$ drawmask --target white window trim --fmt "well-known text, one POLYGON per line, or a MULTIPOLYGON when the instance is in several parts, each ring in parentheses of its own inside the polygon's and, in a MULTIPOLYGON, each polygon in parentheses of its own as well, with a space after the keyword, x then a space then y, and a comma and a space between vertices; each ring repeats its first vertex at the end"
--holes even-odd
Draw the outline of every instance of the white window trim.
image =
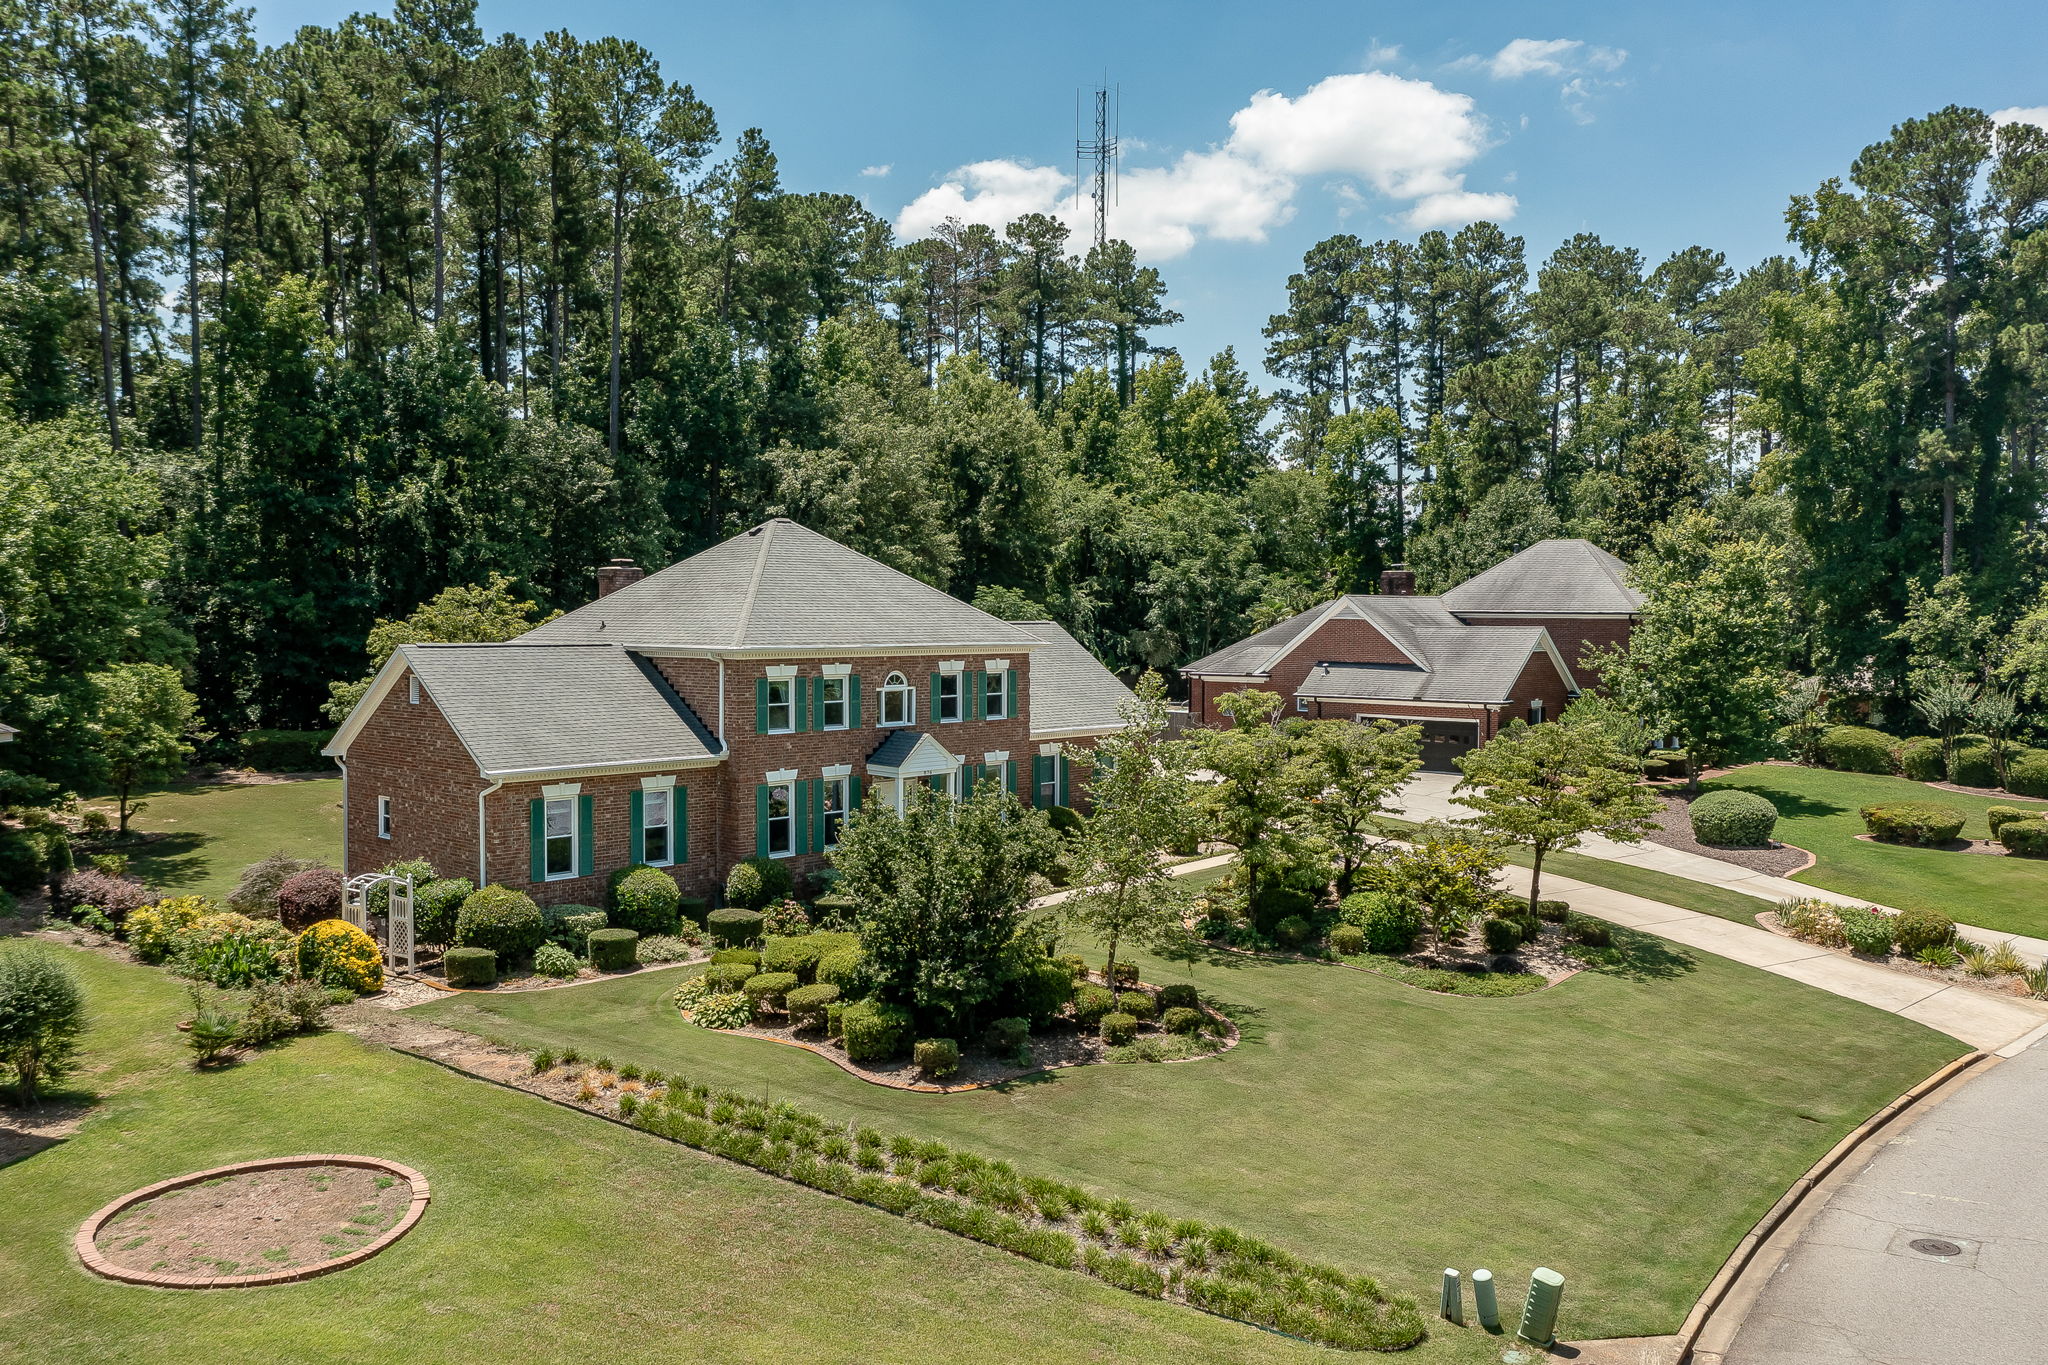
POLYGON ((821 675, 825 677, 849 677, 851 673, 851 665, 847 663, 826 663, 821 668, 821 675))
MULTIPOLYGON (((772 859, 790 858, 797 855, 796 842, 796 805, 798 798, 795 788, 795 770, 784 770, 769 774, 768 785, 784 785, 790 788, 787 812, 782 818, 787 825, 789 848, 779 852, 770 849, 767 856, 772 859)), ((767 820, 767 829, 772 831, 776 818, 771 813, 767 820)))
POLYGON ((987 667, 983 689, 982 707, 984 719, 995 720, 1010 720, 1008 671, 1007 660, 986 660, 987 667), (989 683, 994 683, 994 695, 1001 699, 1002 714, 996 715, 989 712, 989 683))
POLYGON ((392 798, 387 795, 379 795, 376 799, 377 827, 378 838, 388 840, 392 837, 393 820, 392 798))
POLYGON ((798 665, 769 665, 765 670, 765 676, 772 680, 785 680, 794 679, 798 673, 798 665))
POLYGON ((990 751, 983 754, 983 762, 991 764, 1007 762, 1010 757, 1009 751, 990 751))
POLYGON ((951 660, 949 661, 941 661, 938 666, 941 675, 954 675, 962 673, 965 668, 964 660, 951 660))
POLYGON ((826 778, 841 778, 851 776, 853 771, 852 764, 836 764, 824 766, 821 770, 821 775, 826 778))
POLYGON ((1040 756, 1059 756, 1063 751, 1063 746, 1059 741, 1040 745, 1038 752, 1040 756))
POLYGON ((581 783, 560 783, 542 786, 542 798, 550 800, 581 795, 581 783))
POLYGON ((877 694, 877 725, 882 728, 897 728, 915 725, 917 721, 917 689, 901 671, 892 670, 885 678, 877 694), (893 694, 901 695, 904 700, 903 719, 892 721, 888 719, 888 699, 893 694), (887 681, 888 676, 904 679, 900 683, 892 684, 887 681))
POLYGON ((641 779, 641 786, 644 791, 676 787, 676 777, 673 773, 665 775, 648 776, 641 779))
MULTIPOLYGON (((842 828, 845 820, 851 816, 850 800, 851 796, 850 765, 836 765, 840 771, 826 769, 822 780, 829 786, 835 788, 841 804, 839 811, 842 828)), ((818 835, 822 848, 828 851, 838 847, 836 839, 828 839, 825 825, 827 814, 825 803, 821 795, 818 812, 819 828, 818 835)))
MULTIPOLYGON (((672 867, 675 862, 675 810, 673 777, 666 784, 656 785, 643 784, 643 796, 648 793, 661 793, 665 798, 665 819, 662 825, 652 827, 665 829, 666 833, 666 855, 661 859, 646 859, 646 865, 657 867, 672 867)), ((642 851, 645 855, 646 832, 649 828, 647 804, 643 798, 641 833, 642 851)))
POLYGON ((966 687, 964 675, 957 671, 951 673, 943 672, 943 664, 940 679, 941 689, 936 696, 934 705, 942 710, 946 697, 943 686, 947 679, 951 679, 954 685, 953 700, 954 714, 949 718, 940 713, 935 723, 944 724, 961 723, 965 719, 968 709, 966 687))
POLYGON ((797 779, 798 770, 794 769, 771 770, 765 774, 764 781, 771 784, 793 782, 797 779))
POLYGON ((838 701, 841 711, 842 718, 838 723, 825 722, 826 708, 832 703, 820 694, 818 705, 821 731, 838 731, 851 729, 851 689, 846 672, 833 674, 829 665, 822 679, 829 681, 836 680, 842 683, 841 695, 838 701))
POLYGON ((1299 714, 1308 712, 1309 698, 1304 695, 1297 695, 1295 701, 1295 709, 1299 714))
POLYGON ((408 699, 410 704, 418 705, 421 693, 418 675, 410 675, 408 679, 408 699))
POLYGON ((1547 718, 1547 708, 1543 700, 1537 698, 1529 703, 1530 724, 1542 724, 1547 718))
POLYGON ((987 659, 983 661, 985 671, 993 673, 1010 671, 1010 660, 1006 659, 987 659))
POLYGON ((544 788, 543 831, 543 869, 546 863, 546 845, 549 840, 546 828, 547 813, 546 806, 558 801, 569 804, 568 834, 569 849, 568 870, 558 873, 546 873, 544 879, 548 882, 571 880, 578 876, 581 864, 580 833, 580 822, 576 799, 580 792, 580 784, 565 784, 570 790, 564 791, 558 788, 544 788))
POLYGON ((778 678, 771 669, 765 694, 764 711, 764 733, 777 735, 795 733, 798 708, 801 704, 798 698, 799 690, 795 685, 794 665, 787 674, 778 678), (787 708, 789 723, 779 727, 774 724, 772 718, 775 705, 773 698, 774 683, 783 683, 787 690, 787 700, 784 704, 787 708))

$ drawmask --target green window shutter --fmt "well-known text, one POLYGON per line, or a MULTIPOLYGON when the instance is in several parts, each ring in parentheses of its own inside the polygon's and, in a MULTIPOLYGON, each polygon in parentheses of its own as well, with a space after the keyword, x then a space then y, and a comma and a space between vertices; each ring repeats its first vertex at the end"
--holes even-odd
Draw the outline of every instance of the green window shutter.
POLYGON ((530 802, 530 880, 537 883, 546 880, 545 850, 545 800, 533 798, 530 802))
POLYGON ((799 781, 792 785, 791 832, 790 850, 794 855, 806 852, 809 846, 810 812, 811 791, 813 783, 809 781, 799 781))
POLYGON ((824 810, 826 793, 828 782, 821 778, 813 783, 813 797, 811 809, 811 837, 809 848, 812 853, 824 852, 825 824, 824 810))
POLYGON ((862 726, 860 691, 860 678, 856 675, 849 675, 847 683, 849 722, 851 728, 858 729, 862 726))
POLYGON ((848 798, 847 813, 849 817, 853 811, 859 809, 862 800, 861 780, 856 776, 850 776, 848 780, 848 798))
POLYGON ((801 677, 795 677, 788 680, 790 689, 790 707, 793 731, 804 732, 809 729, 808 680, 801 677))
POLYGON ((1057 788, 1059 805, 1071 807, 1072 801, 1070 786, 1070 764, 1066 756, 1062 754, 1055 759, 1057 766, 1057 788))
POLYGON ((935 793, 944 794, 947 787, 947 780, 944 774, 934 774, 928 778, 928 784, 935 793))
POLYGON ((585 795, 578 797, 578 875, 586 877, 593 875, 595 863, 594 814, 594 796, 585 795))
POLYGON ((985 703, 983 680, 983 673, 970 671, 965 676, 965 685, 969 694, 967 711, 969 718, 978 721, 984 719, 985 703))
POLYGON ((670 838, 673 860, 678 863, 688 862, 687 790, 679 786, 673 790, 670 813, 671 825, 670 838))
POLYGON ((768 832, 769 784, 757 784, 756 793, 756 833, 757 849, 756 856, 765 858, 768 854, 768 832))
POLYGON ((940 718, 939 688, 941 675, 935 672, 930 674, 929 701, 929 715, 932 722, 937 723, 940 718))
POLYGON ((1010 760, 1003 763, 1005 786, 1008 794, 1014 797, 1017 793, 1018 777, 1018 766, 1014 760, 1010 760))
POLYGON ((1042 755, 1034 755, 1032 761, 1032 773, 1029 804, 1035 805, 1039 802, 1041 789, 1048 779, 1048 766, 1051 761, 1049 757, 1042 755))
POLYGON ((644 792, 635 788, 628 793, 630 849, 630 861, 636 865, 645 861, 644 792))
POLYGON ((759 734, 766 733, 768 728, 768 680, 764 677, 756 680, 756 706, 755 733, 759 734))
POLYGON ((826 693, 826 679, 821 676, 813 681, 810 690, 813 703, 813 728, 822 732, 826 725, 825 701, 826 693))
POLYGON ((1013 667, 1005 672, 1006 706, 1006 716, 1012 718, 1016 717, 1018 704, 1017 699, 1018 671, 1013 667))

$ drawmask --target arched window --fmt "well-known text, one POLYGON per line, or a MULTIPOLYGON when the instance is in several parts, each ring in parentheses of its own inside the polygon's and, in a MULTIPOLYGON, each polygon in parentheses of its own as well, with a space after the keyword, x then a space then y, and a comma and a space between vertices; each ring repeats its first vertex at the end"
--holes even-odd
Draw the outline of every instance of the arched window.
POLYGON ((892 671, 887 676, 880 690, 880 724, 884 726, 899 726, 913 723, 916 716, 915 689, 908 684, 903 674, 892 671))

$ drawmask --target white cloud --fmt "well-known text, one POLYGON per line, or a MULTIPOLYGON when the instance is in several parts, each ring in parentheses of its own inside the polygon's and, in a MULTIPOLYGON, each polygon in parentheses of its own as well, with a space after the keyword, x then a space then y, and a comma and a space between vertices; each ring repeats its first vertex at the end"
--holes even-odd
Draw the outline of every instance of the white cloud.
POLYGON ((2048 106, 2038 106, 2028 107, 2014 106, 1993 112, 1990 116, 1994 124, 2003 125, 2013 123, 2025 123, 2048 129, 2048 106))
POLYGON ((893 169, 893 164, 889 163, 865 166, 860 172, 862 177, 879 178, 888 176, 893 169))
POLYGON ((1369 48, 1364 65, 1369 68, 1373 68, 1391 64, 1399 60, 1402 50, 1399 44, 1384 44, 1374 41, 1369 48))
MULTIPOLYGON (((1406 201, 1405 219, 1415 226, 1443 226, 1483 216, 1506 220, 1518 207, 1513 195, 1467 191, 1464 170, 1488 147, 1488 128, 1471 97, 1421 81, 1369 70, 1330 76, 1296 97, 1262 89, 1231 117, 1229 136, 1218 146, 1183 153, 1169 165, 1125 169, 1111 213, 1112 230, 1153 260, 1180 255, 1205 238, 1256 243, 1293 216, 1300 183, 1305 178, 1334 176, 1362 182, 1387 200, 1406 201)), ((927 235, 949 217, 1001 227, 1028 211, 1055 214, 1081 238, 1092 224, 1092 203, 1075 193, 1065 170, 1000 158, 960 167, 902 209, 895 228, 907 240, 927 235)))
POLYGON ((1490 58, 1478 59, 1495 79, 1512 80, 1531 75, 1562 76, 1586 70, 1613 71, 1626 60, 1626 50, 1599 46, 1589 46, 1579 39, 1545 39, 1517 38, 1508 43, 1490 58))

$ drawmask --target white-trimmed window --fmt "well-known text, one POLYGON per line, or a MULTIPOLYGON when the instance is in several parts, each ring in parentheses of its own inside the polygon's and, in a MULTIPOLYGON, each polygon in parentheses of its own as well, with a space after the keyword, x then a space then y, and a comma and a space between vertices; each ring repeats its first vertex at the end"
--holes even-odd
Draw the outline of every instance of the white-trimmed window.
POLYGON ((672 818, 673 788, 651 788, 643 791, 641 798, 643 862, 653 866, 669 866, 673 861, 672 818))
POLYGON ((379 795, 376 800, 377 835, 380 839, 390 839, 392 835, 393 819, 391 797, 379 795))
POLYGON ((417 704, 420 700, 420 685, 416 674, 408 677, 408 699, 410 704, 417 704))
POLYGON ((823 778, 820 783, 820 836, 822 849, 829 850, 837 846, 841 829, 849 813, 849 796, 850 778, 845 776, 823 778))
POLYGON ((1297 695, 1296 700, 1296 709, 1298 713, 1307 713, 1309 706, 1309 699, 1305 696, 1301 695, 1297 695))
POLYGON ((1061 760, 1058 756, 1050 756, 1036 766, 1040 769, 1036 804, 1039 809, 1046 810, 1059 805, 1059 767, 1061 760))
POLYGON ((891 672, 886 677, 880 691, 880 725, 885 726, 900 726, 914 723, 916 716, 916 703, 915 690, 900 672, 891 672))
POLYGON ((551 798, 545 802, 544 819, 544 875, 548 881, 574 878, 578 866, 576 797, 551 798))
POLYGON ((766 844, 768 857, 787 857, 795 853, 793 783, 782 782, 769 785, 766 818, 766 844))
POLYGON ((771 678, 766 681, 765 729, 767 733, 791 733, 795 728, 794 692, 797 681, 793 678, 771 678))
POLYGON ((849 728, 849 680, 847 676, 826 676, 819 680, 819 701, 820 729, 835 730, 849 728))
POLYGON ((1538 699, 1530 702, 1528 708, 1528 722, 1532 725, 1544 723, 1546 709, 1544 700, 1538 699))
POLYGON ((936 719, 941 722, 956 722, 962 719, 963 685, 962 675, 956 672, 939 674, 936 681, 936 719))
POLYGON ((1007 670, 989 672, 983 675, 983 714, 986 719, 993 720, 1006 719, 1008 715, 1007 702, 1007 670))

